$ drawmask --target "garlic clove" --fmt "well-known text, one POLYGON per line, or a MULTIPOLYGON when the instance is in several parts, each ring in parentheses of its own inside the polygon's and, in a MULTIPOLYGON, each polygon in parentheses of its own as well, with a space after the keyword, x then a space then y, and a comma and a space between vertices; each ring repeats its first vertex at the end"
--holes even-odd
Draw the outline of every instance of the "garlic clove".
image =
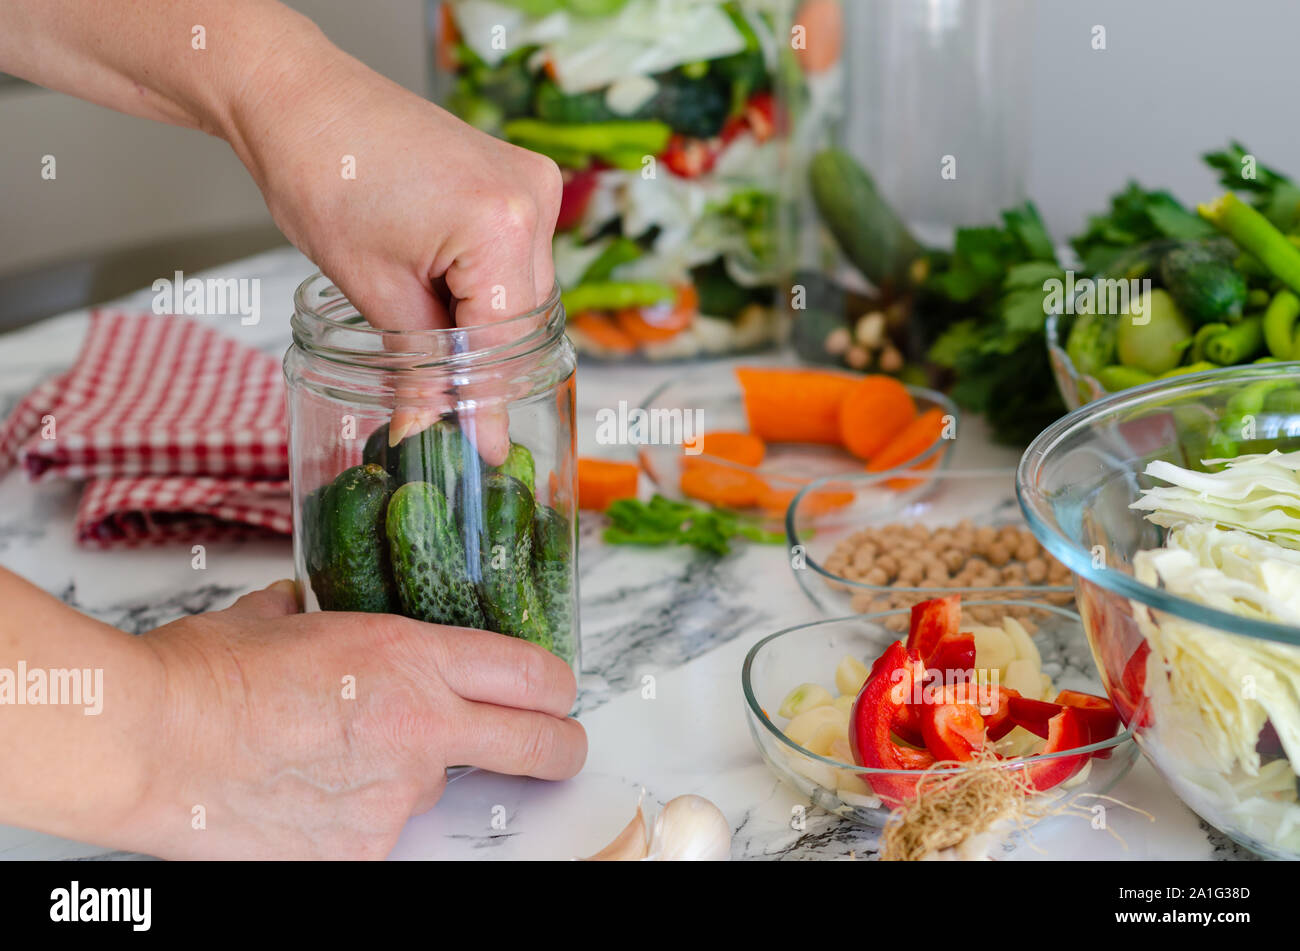
POLYGON ((623 830, 604 848, 583 861, 637 861, 645 858, 648 851, 648 845, 644 812, 639 802, 636 814, 623 830))
POLYGON ((729 860, 731 855, 731 829, 725 816, 717 806, 707 799, 694 795, 683 795, 668 802, 655 820, 650 847, 650 859, 662 861, 718 861, 729 860))

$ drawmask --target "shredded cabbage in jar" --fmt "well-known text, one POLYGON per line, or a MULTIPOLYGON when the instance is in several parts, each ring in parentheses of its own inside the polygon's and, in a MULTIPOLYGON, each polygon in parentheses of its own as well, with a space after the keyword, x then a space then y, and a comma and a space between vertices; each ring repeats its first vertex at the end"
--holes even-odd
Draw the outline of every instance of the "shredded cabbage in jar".
MULTIPOLYGON (((1300 772, 1300 647, 1230 634, 1133 603, 1134 618, 1151 647, 1145 685, 1153 717, 1145 738, 1177 768, 1168 777, 1191 807, 1266 845, 1291 852, 1300 851, 1300 805, 1297 801, 1297 776, 1300 772), (1261 750, 1261 733, 1269 723, 1277 735, 1277 746, 1261 750)), ((1145 472, 1172 485, 1147 489, 1132 508, 1147 511, 1147 519, 1170 529, 1163 548, 1138 552, 1133 560, 1136 579, 1192 601, 1249 618, 1300 625, 1300 453, 1272 453, 1231 459, 1220 473, 1192 472, 1162 461, 1150 464, 1145 472)))

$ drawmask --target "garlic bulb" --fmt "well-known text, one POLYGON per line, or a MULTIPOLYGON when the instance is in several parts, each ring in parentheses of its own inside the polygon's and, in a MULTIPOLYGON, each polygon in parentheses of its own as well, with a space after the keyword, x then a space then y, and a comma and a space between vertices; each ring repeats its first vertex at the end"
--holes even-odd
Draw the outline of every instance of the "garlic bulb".
POLYGON ((649 857, 654 860, 667 861, 714 861, 729 860, 731 852, 731 832, 726 816, 710 801, 697 795, 684 795, 669 801, 657 817, 653 829, 649 857))
POLYGON ((587 858, 586 861, 636 861, 646 858, 648 847, 644 814, 639 802, 638 807, 634 817, 615 839, 599 852, 587 858))

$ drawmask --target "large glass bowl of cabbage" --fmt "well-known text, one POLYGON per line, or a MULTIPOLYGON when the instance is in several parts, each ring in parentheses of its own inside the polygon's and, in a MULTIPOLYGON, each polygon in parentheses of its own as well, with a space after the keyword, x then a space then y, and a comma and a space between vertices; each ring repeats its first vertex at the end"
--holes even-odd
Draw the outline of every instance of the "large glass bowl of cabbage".
POLYGON ((1300 859, 1300 377, 1300 363, 1219 369, 1144 385, 1089 403, 1050 426, 1028 448, 1019 465, 1017 491, 1027 522, 1042 544, 1075 573, 1076 598, 1085 629, 1107 691, 1143 752, 1186 804, 1212 825, 1261 856, 1300 859))

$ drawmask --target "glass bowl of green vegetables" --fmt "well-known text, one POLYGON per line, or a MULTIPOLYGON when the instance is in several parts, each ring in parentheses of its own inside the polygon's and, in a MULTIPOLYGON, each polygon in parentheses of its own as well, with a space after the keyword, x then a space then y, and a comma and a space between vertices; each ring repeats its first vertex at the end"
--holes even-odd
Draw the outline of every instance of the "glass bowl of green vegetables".
POLYGON ((1069 274, 1057 294, 1048 293, 1046 332, 1050 363, 1064 401, 1072 410, 1104 395, 1161 379, 1216 370, 1224 366, 1300 361, 1300 247, 1259 211, 1229 193, 1200 209, 1202 217, 1215 226, 1219 234, 1187 240, 1150 242, 1128 250, 1100 275, 1077 279, 1069 274))

